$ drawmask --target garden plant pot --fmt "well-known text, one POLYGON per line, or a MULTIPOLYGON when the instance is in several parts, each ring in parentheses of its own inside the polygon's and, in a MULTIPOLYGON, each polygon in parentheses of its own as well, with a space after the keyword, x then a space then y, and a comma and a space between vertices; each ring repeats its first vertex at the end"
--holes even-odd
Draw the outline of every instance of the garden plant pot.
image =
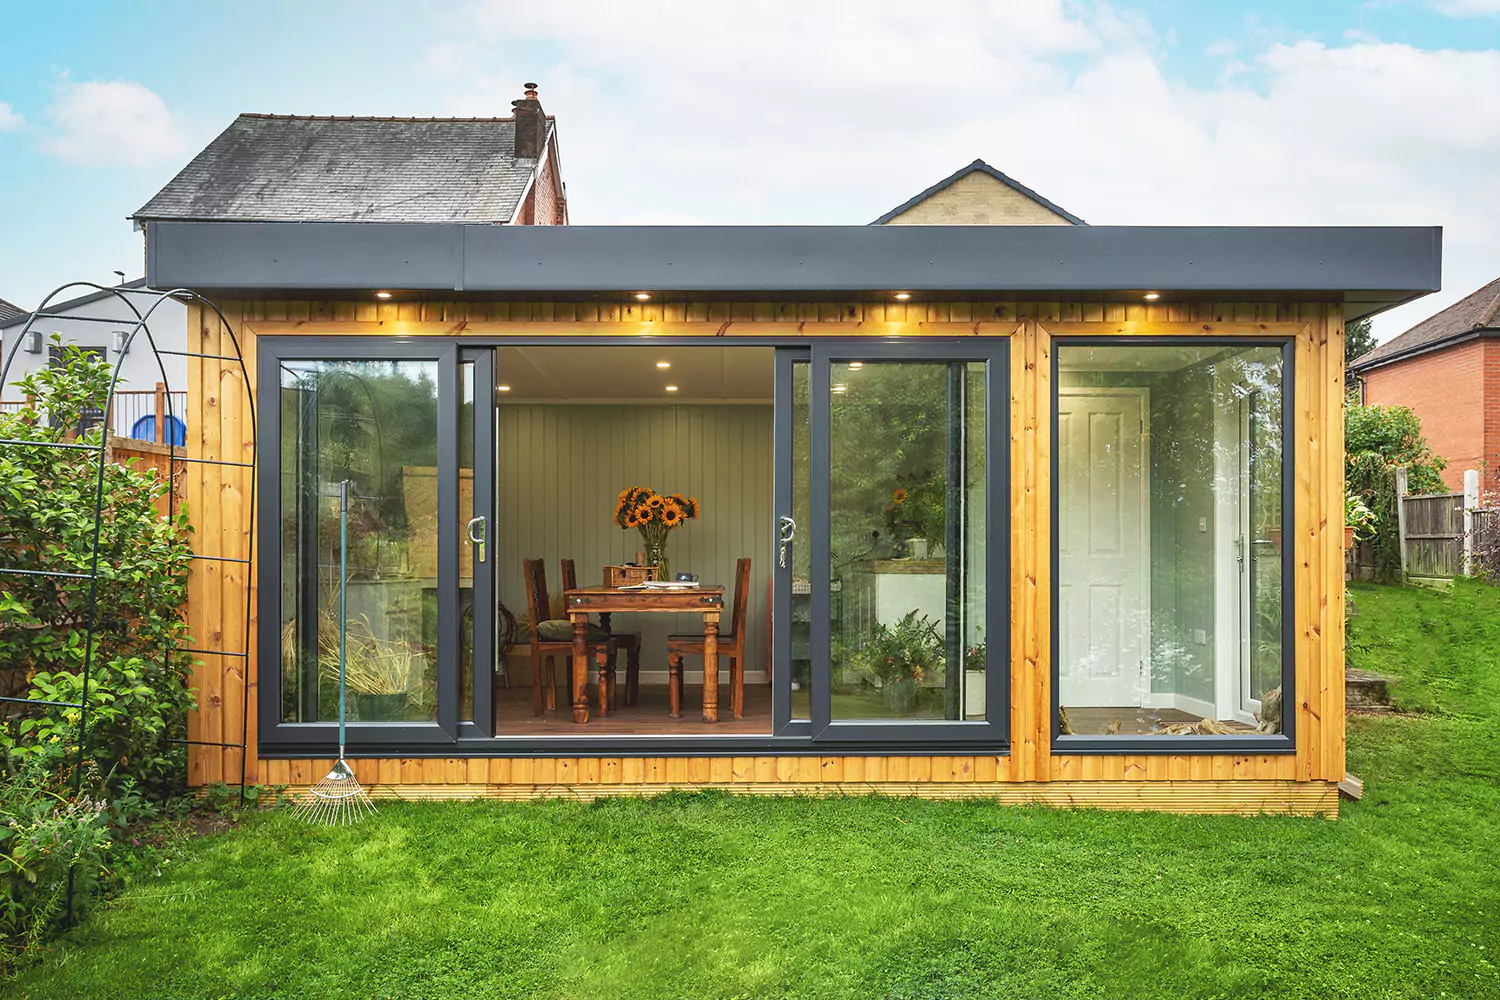
POLYGON ((964 676, 964 719, 976 719, 984 716, 986 707, 985 702, 986 693, 985 684, 985 672, 976 670, 966 670, 964 676))
POLYGON ((886 708, 894 713, 902 715, 909 714, 915 707, 917 696, 917 686, 915 681, 911 679, 885 681, 882 690, 882 698, 886 708))
POLYGON ((362 721, 400 721, 404 718, 407 696, 405 692, 390 694, 369 694, 353 692, 352 695, 356 718, 362 721))
POLYGON ((1348 550, 1353 548, 1355 544, 1355 534, 1356 530, 1354 526, 1346 526, 1344 530, 1344 548, 1348 550))

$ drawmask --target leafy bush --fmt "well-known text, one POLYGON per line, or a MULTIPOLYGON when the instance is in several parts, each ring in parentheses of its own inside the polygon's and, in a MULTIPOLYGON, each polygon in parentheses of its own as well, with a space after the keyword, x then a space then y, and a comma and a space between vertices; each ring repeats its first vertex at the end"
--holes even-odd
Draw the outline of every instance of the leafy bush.
MULTIPOLYGON (((7 949, 0 966, 8 964, 59 924, 65 915, 70 873, 75 900, 88 899, 106 872, 106 855, 112 844, 107 810, 103 802, 86 796, 70 799, 54 790, 47 757, 36 755, 0 779, 0 862, 5 868, 0 887, 0 937, 7 949)), ((52 758, 65 756, 61 748, 49 751, 52 758)))
POLYGON ((1347 459, 1352 462, 1360 455, 1371 453, 1381 456, 1387 465, 1406 468, 1408 472, 1408 489, 1414 494, 1447 492, 1440 473, 1447 467, 1447 460, 1433 453, 1421 431, 1420 418, 1410 408, 1402 406, 1364 406, 1355 404, 1347 407, 1345 417, 1345 448, 1347 459))
MULTIPOLYGON (((0 731, 9 769, 45 759, 66 770, 77 761, 41 752, 38 747, 77 746, 79 730, 86 720, 89 762, 112 788, 131 776, 143 791, 161 797, 182 783, 184 754, 169 738, 185 735, 186 713, 193 705, 189 655, 174 651, 191 645, 179 611, 185 599, 190 559, 185 512, 165 519, 157 507, 169 486, 153 473, 101 459, 99 452, 78 448, 43 447, 43 443, 67 443, 86 414, 104 410, 112 368, 104 361, 66 345, 59 364, 36 371, 18 384, 32 402, 19 411, 0 415, 0 438, 38 443, 38 447, 10 444, 0 449, 0 563, 25 570, 79 574, 73 577, 7 575, 0 579, 0 686, 6 694, 41 701, 80 701, 92 594, 95 599, 88 718, 69 708, 8 709, 0 731), (102 475, 103 510, 96 527, 95 501, 102 475), (97 532, 98 582, 89 581, 97 532)), ((73 443, 99 445, 101 431, 95 428, 73 443)))

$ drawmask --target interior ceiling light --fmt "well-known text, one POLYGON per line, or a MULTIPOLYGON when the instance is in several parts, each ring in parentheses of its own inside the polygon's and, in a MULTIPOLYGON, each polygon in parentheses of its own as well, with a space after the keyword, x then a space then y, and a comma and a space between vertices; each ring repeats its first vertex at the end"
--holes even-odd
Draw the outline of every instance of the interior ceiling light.
POLYGON ((667 361, 658 361, 655 366, 659 369, 667 369, 671 367, 671 362, 667 361))
POLYGON ((842 393, 847 391, 847 386, 843 384, 836 384, 831 386, 830 391, 836 393, 842 393))
POLYGON ((635 298, 639 301, 648 301, 651 297, 650 293, 646 292, 635 292, 635 298))
POLYGON ((847 368, 852 371, 861 370, 864 366, 864 362, 852 361, 847 364, 847 368))
POLYGON ((375 292, 375 297, 383 300, 390 299, 392 295, 391 291, 382 290, 375 292))
POLYGON ((897 292, 894 297, 898 300, 903 301, 909 300, 912 297, 910 292, 897 292))
POLYGON ((674 392, 678 391, 679 386, 675 385, 665 385, 665 391, 670 392, 674 392))
POLYGON ((506 384, 501 384, 496 387, 498 391, 503 392, 507 392, 511 391, 511 386, 506 384))
POLYGON ((1148 301, 1154 301, 1160 299, 1160 293, 1152 291, 1154 292, 1148 292, 1143 295, 1144 299, 1148 301))

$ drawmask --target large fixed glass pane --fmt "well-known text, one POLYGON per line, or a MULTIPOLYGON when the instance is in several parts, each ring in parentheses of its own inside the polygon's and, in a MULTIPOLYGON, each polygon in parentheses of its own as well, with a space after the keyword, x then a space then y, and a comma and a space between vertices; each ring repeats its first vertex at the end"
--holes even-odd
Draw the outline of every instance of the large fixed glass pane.
POLYGON ((839 608, 830 625, 831 718, 835 720, 983 720, 985 716, 985 433, 985 362, 837 361, 830 367, 830 608, 839 608))
POLYGON ((284 361, 281 370, 281 605, 282 721, 322 722, 338 720, 339 590, 346 591, 346 679, 350 721, 435 721, 437 717, 438 365, 436 361, 322 361, 284 361), (350 482, 345 573, 340 573, 339 483, 350 482))
POLYGON ((1060 727, 1063 735, 1226 735, 1281 732, 1283 469, 1283 352, 1279 346, 1157 345, 1059 345, 1056 462, 1058 544, 1057 615, 1060 727))

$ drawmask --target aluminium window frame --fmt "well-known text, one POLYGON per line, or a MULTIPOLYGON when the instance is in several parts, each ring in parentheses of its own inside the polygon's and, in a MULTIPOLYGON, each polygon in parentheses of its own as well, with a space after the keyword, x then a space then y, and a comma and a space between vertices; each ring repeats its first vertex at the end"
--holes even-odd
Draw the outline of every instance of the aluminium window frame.
MULTIPOLYGON (((747 735, 686 734, 590 735, 484 734, 480 725, 457 720, 458 676, 445 684, 440 646, 439 720, 446 687, 456 728, 451 734, 435 723, 349 723, 349 758, 505 757, 522 758, 656 756, 815 756, 845 753, 886 756, 931 755, 950 745, 955 752, 1010 754, 1010 641, 1006 638, 1002 664, 988 663, 987 694, 1004 714, 993 722, 952 723, 972 730, 959 739, 934 740, 928 733, 892 732, 899 727, 878 725, 870 732, 814 735, 809 721, 785 719, 772 733, 747 735)), ((354 334, 295 334, 258 337, 257 385, 278 388, 282 361, 434 359, 453 351, 452 369, 476 349, 537 346, 744 347, 810 349, 831 342, 876 354, 884 347, 913 353, 920 348, 936 350, 935 360, 965 360, 962 351, 981 351, 974 338, 879 337, 579 335, 398 336, 354 334)), ((276 446, 264 449, 256 472, 263 501, 258 514, 270 528, 260 532, 257 667, 260 672, 258 754, 269 759, 329 756, 336 744, 336 722, 290 723, 280 721, 280 531, 280 404, 257 407, 258 433, 276 446)), ((981 350, 1000 352, 990 374, 989 402, 1004 433, 989 435, 986 492, 1001 509, 1005 519, 986 529, 996 540, 987 553, 986 564, 1002 559, 1004 594, 988 606, 1010 633, 1010 337, 1002 336, 981 350)), ((440 469, 445 447, 453 452, 450 465, 457 469, 457 385, 448 391, 455 404, 439 414, 440 469)), ((456 539, 461 523, 456 482, 445 493, 440 476, 440 537, 445 537, 444 511, 451 507, 446 534, 456 539)), ((490 560, 502 557, 493 543, 490 560)), ((498 357, 489 371, 500 371, 498 357)), ((457 649, 451 655, 457 671, 457 649)))
POLYGON ((1276 734, 1215 735, 1063 735, 1060 731, 1060 571, 1059 448, 1060 356, 1064 347, 1276 347, 1282 352, 1282 418, 1282 539, 1295 539, 1296 380, 1295 375, 1296 339, 1278 336, 1158 336, 1062 335, 1052 337, 1050 367, 1050 557, 1051 561, 1050 622, 1051 745, 1053 754, 1193 755, 1239 753, 1288 755, 1296 752, 1296 680, 1295 561, 1291 552, 1283 552, 1281 562, 1282 733, 1276 734))

